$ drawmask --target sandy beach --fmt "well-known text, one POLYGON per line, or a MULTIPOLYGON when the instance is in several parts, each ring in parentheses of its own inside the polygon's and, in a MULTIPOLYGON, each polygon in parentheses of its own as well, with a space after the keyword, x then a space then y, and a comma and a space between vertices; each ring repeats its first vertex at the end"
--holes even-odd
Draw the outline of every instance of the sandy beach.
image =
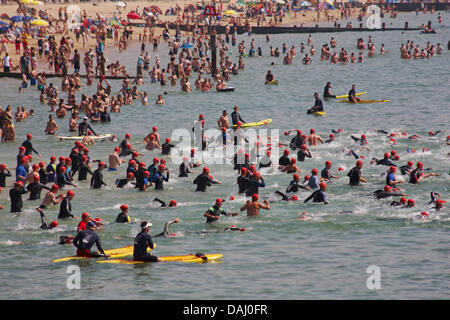
MULTIPOLYGON (((86 12, 88 18, 97 19, 97 15, 106 19, 114 16, 126 19, 127 14, 132 11, 138 11, 142 12, 143 8, 153 5, 157 6, 162 10, 163 14, 157 17, 157 23, 171 22, 175 22, 178 16, 163 15, 167 10, 177 5, 183 9, 186 5, 193 4, 202 4, 202 2, 194 2, 187 0, 174 0, 170 1, 140 1, 126 2, 127 7, 117 7, 117 2, 105 2, 101 1, 66 3, 68 4, 51 3, 40 5, 31 5, 37 10, 46 10, 47 14, 57 21, 60 8, 64 9, 68 8, 68 12, 70 17, 70 6, 78 6, 81 12, 86 12)), ((317 23, 317 12, 314 10, 307 10, 291 14, 287 14, 279 26, 287 26, 317 23)), ((70 32, 64 36, 68 36, 74 43, 74 49, 84 52, 91 48, 95 48, 96 43, 94 34, 88 35, 88 41, 83 49, 82 41, 76 42, 74 32, 70 32)), ((6 14, 10 17, 17 15, 18 4, 14 3, 0 6, 0 14, 6 14)), ((13 64, 17 64, 20 57, 15 51, 14 43, 9 43, 8 48, 13 64)), ((139 41, 144 28, 137 27, 133 27, 133 42, 139 41)), ((340 19, 340 10, 328 10, 329 16, 332 16, 334 20, 340 19)), ((107 47, 115 47, 114 38, 106 38, 104 45, 107 47)), ((58 42, 64 34, 56 33, 54 29, 50 27, 49 34, 54 34, 58 42)), ((360 9, 351 9, 349 19, 354 18, 359 14, 360 9)), ((230 4, 235 5, 238 0, 232 0, 227 3, 222 3, 224 12, 230 4)), ((230 21, 230 17, 226 16, 221 19, 220 24, 225 26, 230 21)), ((28 44, 32 47, 37 47, 37 39, 30 39, 28 44)), ((162 35, 162 28, 155 28, 155 35, 162 35)), ((322 11, 318 24, 326 22, 322 11)), ((256 18, 249 20, 251 26, 257 26, 256 18)), ((137 23, 146 21, 141 19, 129 20, 137 23)), ((243 19, 246 14, 238 12, 243 19)), ((266 24, 262 24, 266 26, 270 19, 267 19, 266 24)), ((4 23, 10 21, 3 19, 4 23)))

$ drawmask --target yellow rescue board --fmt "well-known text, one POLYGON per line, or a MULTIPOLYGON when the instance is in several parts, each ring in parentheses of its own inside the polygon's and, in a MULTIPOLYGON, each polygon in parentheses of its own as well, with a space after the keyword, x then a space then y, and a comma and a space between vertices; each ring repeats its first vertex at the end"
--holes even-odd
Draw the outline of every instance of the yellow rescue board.
MULTIPOLYGON (((130 246, 128 246, 114 249, 104 250, 107 255, 111 255, 111 258, 119 258, 129 256, 133 254, 134 245, 130 246)), ((63 262, 67 261, 76 260, 91 259, 91 258, 72 256, 68 256, 70 257, 65 257, 53 260, 53 262, 57 263, 58 262, 63 262)), ((152 249, 148 248, 147 250, 148 252, 152 249)), ((156 247, 156 244, 153 245, 156 247)))
MULTIPOLYGON (((166 262, 168 261, 172 261, 190 263, 194 262, 197 263, 207 262, 219 259, 224 255, 222 254, 206 254, 200 257, 198 257, 193 254, 181 256, 173 256, 157 257, 166 262)), ((121 264, 132 264, 147 263, 143 261, 137 261, 130 259, 111 259, 109 260, 100 260, 96 262, 100 263, 121 264)))
MULTIPOLYGON (((241 128, 253 127, 255 126, 266 125, 272 122, 272 119, 266 119, 257 122, 245 123, 241 124, 241 128)), ((236 125, 231 126, 234 127, 236 127, 236 125)))
POLYGON ((341 100, 337 102, 340 102, 352 104, 361 104, 366 103, 364 104, 371 103, 382 103, 391 101, 389 100, 362 100, 354 102, 352 102, 348 100, 341 100))
MULTIPOLYGON (((339 99, 342 98, 348 98, 348 94, 344 94, 346 95, 341 95, 335 97, 339 99)), ((356 93, 356 97, 357 96, 363 95, 367 93, 367 90, 366 92, 356 93)))

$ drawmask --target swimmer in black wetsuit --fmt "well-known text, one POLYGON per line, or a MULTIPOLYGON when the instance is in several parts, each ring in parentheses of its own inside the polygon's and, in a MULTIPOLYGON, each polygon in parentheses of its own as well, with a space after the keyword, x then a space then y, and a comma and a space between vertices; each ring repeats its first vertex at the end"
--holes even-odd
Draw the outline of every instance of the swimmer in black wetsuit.
POLYGON ((134 180, 134 174, 132 172, 128 172, 127 174, 127 178, 123 179, 116 179, 115 184, 117 188, 122 188, 129 183, 134 180))
POLYGON ((311 152, 310 151, 305 144, 303 144, 297 154, 297 160, 301 162, 303 162, 305 159, 305 157, 312 158, 311 152))
POLYGON ((209 168, 205 167, 204 166, 202 174, 198 175, 194 181, 192 182, 197 185, 197 187, 195 191, 205 192, 207 187, 211 185, 212 184, 220 184, 220 181, 218 181, 214 180, 209 177, 209 168))
POLYGON ((58 222, 57 221, 53 221, 49 224, 46 218, 44 213, 43 213, 42 209, 38 208, 35 209, 40 213, 41 220, 42 222, 42 226, 41 224, 40 228, 46 230, 50 230, 58 226, 58 222))
POLYGON ((306 203, 310 200, 313 199, 313 202, 318 203, 323 202, 324 204, 328 204, 325 193, 327 186, 324 182, 321 182, 319 186, 320 186, 320 189, 312 193, 309 197, 304 200, 304 203, 306 203))
POLYGON ((175 147, 176 146, 170 143, 170 138, 167 137, 165 140, 165 143, 161 145, 161 154, 164 155, 169 155, 170 153, 171 148, 175 147))
MULTIPOLYGON (((153 203, 159 203, 161 208, 171 207, 175 207, 177 206, 177 202, 175 200, 171 200, 168 206, 167 203, 157 198, 154 198, 152 202, 153 203)), ((150 206, 152 206, 152 204, 147 205, 150 206)))
POLYGON ((172 220, 170 220, 166 222, 163 232, 154 236, 155 237, 169 237, 174 234, 169 233, 169 228, 173 223, 177 223, 179 222, 179 218, 175 218, 172 220))
POLYGON ((239 191, 238 192, 239 194, 243 194, 248 187, 249 185, 249 181, 248 172, 247 168, 244 167, 243 169, 242 167, 240 172, 241 174, 237 179, 237 183, 239 187, 239 191))
POLYGON ((389 160, 390 156, 390 154, 389 153, 385 153, 384 156, 384 158, 380 160, 378 160, 375 158, 372 159, 370 163, 371 164, 376 163, 377 165, 392 166, 398 167, 394 163, 389 160))
POLYGON ((373 194, 378 200, 381 199, 390 197, 395 196, 406 196, 406 194, 400 193, 394 193, 393 194, 392 189, 390 186, 386 185, 384 188, 384 190, 376 190, 373 194))
POLYGON ((289 153, 289 150, 285 149, 284 152, 283 157, 282 155, 279 159, 279 166, 286 166, 290 164, 290 158, 288 157, 289 153))
POLYGON ((302 135, 302 131, 298 129, 297 128, 296 133, 297 133, 295 137, 292 138, 290 142, 289 146, 294 152, 296 149, 300 149, 301 147, 305 142, 302 135))
POLYGON ((323 97, 326 98, 336 98, 336 95, 332 95, 329 90, 331 89, 329 88, 332 88, 331 82, 329 81, 328 81, 324 89, 324 92, 323 97))
POLYGON ((40 199, 41 194, 41 190, 44 189, 51 191, 52 190, 44 185, 45 184, 40 183, 40 176, 38 175, 33 177, 33 182, 27 185, 26 189, 30 192, 30 195, 29 200, 33 200, 40 199))

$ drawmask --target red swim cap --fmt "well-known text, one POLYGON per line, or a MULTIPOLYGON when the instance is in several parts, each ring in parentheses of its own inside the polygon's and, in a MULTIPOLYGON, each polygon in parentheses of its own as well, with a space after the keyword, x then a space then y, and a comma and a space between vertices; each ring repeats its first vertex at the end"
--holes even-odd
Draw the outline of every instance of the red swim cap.
POLYGON ((390 154, 389 153, 385 153, 384 156, 384 158, 389 158, 390 154))
POLYGON ((216 201, 216 203, 221 203, 224 201, 220 198, 217 198, 216 201))
POLYGON ((313 175, 318 174, 318 170, 315 168, 314 169, 313 168, 311 172, 313 175))
POLYGON ((419 162, 417 163, 417 167, 423 167, 423 163, 419 162))
POLYGON ((134 174, 131 172, 130 171, 127 175, 127 178, 134 178, 134 174))
POLYGON ((322 190, 326 190, 327 184, 325 182, 321 182, 319 185, 321 190, 324 189, 322 190))
POLYGON ((391 191, 391 187, 387 185, 384 187, 384 191, 387 192, 391 191))
POLYGON ((295 164, 296 162, 296 158, 292 158, 291 160, 291 164, 295 164))
POLYGON ((39 182, 40 180, 40 176, 39 175, 35 175, 33 178, 34 182, 39 182))
POLYGON ((406 198, 402 197, 400 200, 400 201, 402 204, 406 204, 407 202, 406 198))
POLYGON ((289 150, 287 149, 284 150, 284 155, 289 155, 289 150))
POLYGON ((229 199, 231 201, 235 200, 235 198, 232 194, 229 199))
POLYGON ((113 150, 116 152, 120 152, 120 148, 118 147, 117 147, 113 150))
POLYGON ((209 173, 209 168, 208 167, 204 167, 203 170, 204 173, 209 173))
POLYGON ((325 165, 328 166, 332 165, 332 162, 331 161, 327 161, 326 160, 325 165))
POLYGON ((87 212, 83 212, 85 213, 82 213, 81 218, 83 219, 88 217, 91 215, 87 212))
POLYGON ((121 210, 123 211, 129 208, 128 205, 124 204, 123 203, 120 207, 121 210))
POLYGON ((0 164, 0 170, 5 170, 6 169, 6 165, 4 164, 0 164))
POLYGON ((172 207, 177 205, 177 202, 175 200, 171 200, 169 204, 169 206, 171 206, 172 207))
POLYGON ((395 166, 391 166, 389 170, 390 172, 394 173, 396 171, 396 167, 395 166))
POLYGON ((396 151, 394 150, 391 151, 391 156, 392 156, 396 155, 396 151))
POLYGON ((169 143, 170 142, 170 138, 166 137, 168 138, 165 138, 166 143, 169 143))
POLYGON ((55 185, 52 185, 51 189, 52 191, 56 191, 59 190, 59 186, 57 184, 53 184, 55 185))
POLYGON ((256 171, 254 173, 255 178, 256 177, 260 177, 260 172, 256 171))
POLYGON ((52 221, 50 225, 51 228, 54 228, 58 226, 58 222, 56 221, 52 221))
POLYGON ((415 205, 415 201, 412 199, 408 199, 407 203, 409 204, 407 205, 414 206, 415 205))
POLYGON ((148 178, 150 174, 150 172, 146 170, 147 171, 143 171, 145 172, 143 173, 145 178, 148 178))
POLYGON ((101 161, 98 163, 99 168, 100 167, 105 167, 105 163, 101 161))
POLYGON ((27 139, 30 140, 32 139, 32 134, 27 134, 27 139))
POLYGON ((315 131, 312 127, 310 130, 311 135, 313 133, 315 133, 315 131))
POLYGON ((258 194, 253 194, 252 197, 252 201, 257 201, 259 197, 258 198, 258 194))
POLYGON ((67 193, 68 197, 69 196, 75 195, 74 191, 70 190, 68 190, 67 193))
POLYGON ((422 214, 420 215, 425 216, 429 216, 429 214, 425 211, 424 211, 420 213, 422 214))
POLYGON ((297 201, 298 199, 297 195, 293 195, 292 197, 292 201, 297 201))
POLYGON ((241 175, 242 173, 246 174, 248 170, 246 170, 248 169, 244 167, 242 168, 241 169, 241 175))
POLYGON ((308 147, 304 144, 302 144, 301 147, 302 150, 306 150, 307 148, 308 147))
POLYGON ((301 177, 297 174, 294 174, 293 177, 295 180, 299 180, 300 178, 301 177))
POLYGON ((360 160, 359 159, 356 163, 356 166, 359 168, 361 168, 363 164, 364 163, 360 160))
POLYGON ((152 129, 154 133, 155 132, 157 131, 157 127, 155 126, 154 125, 152 129))

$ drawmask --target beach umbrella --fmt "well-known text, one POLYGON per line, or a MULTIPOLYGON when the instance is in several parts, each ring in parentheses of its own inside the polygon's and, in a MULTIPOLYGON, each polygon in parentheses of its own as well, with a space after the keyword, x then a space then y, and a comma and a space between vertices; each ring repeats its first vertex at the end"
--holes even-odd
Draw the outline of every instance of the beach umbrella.
POLYGON ((48 22, 44 20, 40 19, 36 19, 31 22, 32 25, 41 26, 48 26, 48 22))
POLYGON ((18 22, 23 21, 23 17, 21 16, 14 16, 9 19, 14 22, 18 22))
POLYGON ((236 11, 232 10, 227 10, 223 13, 226 15, 230 15, 234 16, 238 15, 236 11))
POLYGON ((126 16, 130 19, 140 19, 140 16, 134 12, 131 12, 126 16))
POLYGON ((153 5, 149 8, 151 8, 151 10, 160 14, 162 14, 162 10, 157 6, 155 5, 153 5))
POLYGON ((127 5, 123 2, 121 1, 117 3, 116 6, 117 7, 126 7, 127 5))

